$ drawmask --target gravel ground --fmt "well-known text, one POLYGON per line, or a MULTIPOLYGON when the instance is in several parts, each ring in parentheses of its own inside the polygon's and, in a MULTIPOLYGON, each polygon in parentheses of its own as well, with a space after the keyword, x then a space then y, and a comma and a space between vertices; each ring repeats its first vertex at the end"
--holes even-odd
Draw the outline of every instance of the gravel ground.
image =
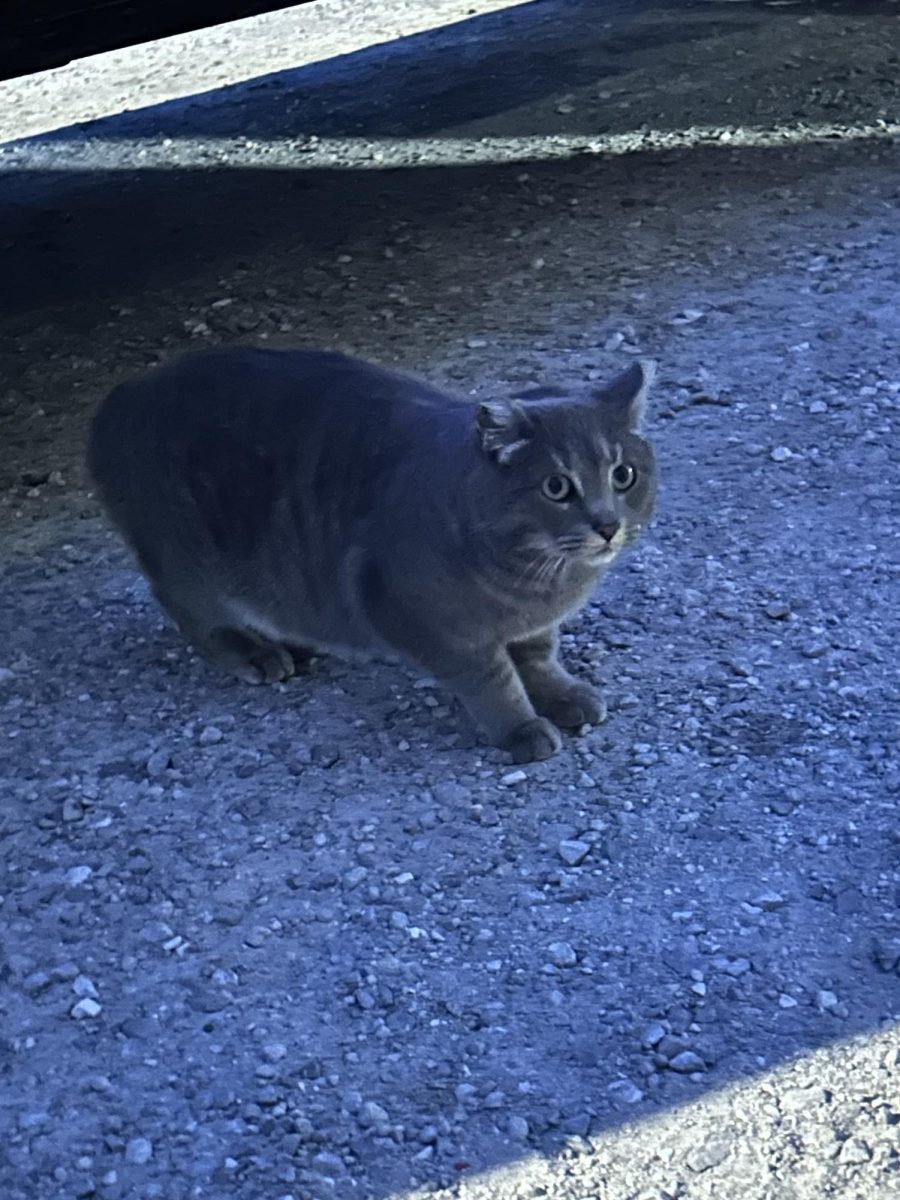
MULTIPOLYGON (((195 62, 197 102, 177 100, 141 112, 143 50, 131 57, 133 111, 2 150, 0 342, 0 846, 0 1189, 5 1200, 420 1200, 596 1200, 885 1200, 900 1178, 900 843, 898 832, 898 536, 900 15, 896 3, 593 3, 546 0, 488 14, 473 0, 461 24, 237 86, 195 62), (533 380, 604 374, 642 352, 662 363, 651 426, 665 474, 661 511, 650 535, 615 570, 566 638, 569 662, 608 689, 611 719, 549 762, 520 769, 475 743, 464 717, 440 692, 396 668, 320 662, 311 678, 257 690, 221 678, 193 657, 165 621, 99 514, 79 468, 87 417, 111 382, 191 345, 242 341, 340 346, 482 396, 533 380)), ((327 0, 288 16, 310 63, 353 30, 354 6, 327 0)), ((61 125, 52 97, 82 65, 39 83, 50 129, 61 125)), ((282 66, 284 38, 271 18, 272 64, 282 66)), ((37 83, 20 82, 33 121, 37 83)))

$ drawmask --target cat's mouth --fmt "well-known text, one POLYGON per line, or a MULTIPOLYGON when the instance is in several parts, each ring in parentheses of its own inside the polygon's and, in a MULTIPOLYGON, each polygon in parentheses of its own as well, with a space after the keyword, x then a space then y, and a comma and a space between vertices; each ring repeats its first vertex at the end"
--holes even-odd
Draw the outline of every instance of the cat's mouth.
POLYGON ((592 566, 596 566, 609 563, 617 555, 623 544, 623 540, 618 534, 611 539, 600 536, 580 536, 576 538, 571 537, 560 539, 558 546, 565 558, 592 566))
POLYGON ((612 560, 623 547, 625 539, 617 532, 611 539, 599 535, 586 538, 582 544, 581 556, 592 564, 606 563, 612 560))
POLYGON ((600 546, 591 546, 586 548, 583 557, 590 565, 597 565, 611 561, 617 554, 620 547, 608 542, 604 545, 600 546))

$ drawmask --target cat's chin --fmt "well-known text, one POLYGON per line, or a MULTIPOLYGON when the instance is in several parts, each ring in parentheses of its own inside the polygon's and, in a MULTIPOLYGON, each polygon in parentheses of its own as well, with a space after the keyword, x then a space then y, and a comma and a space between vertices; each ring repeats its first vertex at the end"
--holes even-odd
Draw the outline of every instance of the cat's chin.
POLYGON ((596 568, 610 564, 614 560, 618 553, 618 549, 614 548, 608 548, 587 553, 583 556, 582 561, 591 568, 596 568))

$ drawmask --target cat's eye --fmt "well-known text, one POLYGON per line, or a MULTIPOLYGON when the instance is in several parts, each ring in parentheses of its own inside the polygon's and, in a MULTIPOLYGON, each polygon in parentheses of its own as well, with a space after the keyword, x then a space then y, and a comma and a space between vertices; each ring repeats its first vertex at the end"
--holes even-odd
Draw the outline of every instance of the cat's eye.
POLYGON ((570 499, 575 491, 574 483, 568 476, 561 474, 551 474, 544 479, 542 485, 543 496, 556 503, 561 503, 570 499))
POLYGON ((612 484, 615 491, 620 492, 624 492, 630 489, 636 481, 636 471, 632 465, 624 463, 619 463, 612 470, 611 474, 612 484))

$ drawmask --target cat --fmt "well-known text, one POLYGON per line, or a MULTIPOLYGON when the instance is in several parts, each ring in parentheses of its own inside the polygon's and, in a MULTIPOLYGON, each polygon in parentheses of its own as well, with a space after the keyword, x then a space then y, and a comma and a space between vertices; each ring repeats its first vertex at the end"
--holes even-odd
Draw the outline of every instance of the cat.
POLYGON ((558 661, 558 624, 582 606, 609 565, 652 516, 657 491, 654 452, 637 430, 655 368, 653 362, 636 362, 604 387, 585 385, 568 394, 539 391, 475 403, 448 394, 418 379, 331 351, 223 348, 194 352, 114 389, 101 404, 90 428, 88 466, 107 514, 133 551, 158 600, 202 656, 248 682, 283 680, 302 668, 312 654, 331 649, 391 650, 429 673, 459 698, 485 737, 521 762, 547 759, 561 748, 560 732, 602 722, 605 705, 595 688, 569 674, 558 661))

